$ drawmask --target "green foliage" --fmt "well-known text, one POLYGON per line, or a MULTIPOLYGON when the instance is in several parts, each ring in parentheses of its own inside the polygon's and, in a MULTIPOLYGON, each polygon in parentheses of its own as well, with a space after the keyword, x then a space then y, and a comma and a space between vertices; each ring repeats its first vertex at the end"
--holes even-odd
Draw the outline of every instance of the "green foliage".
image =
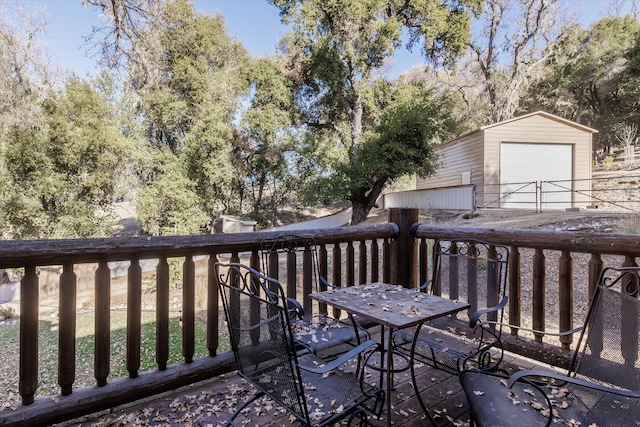
POLYGON ((588 29, 584 30, 577 26, 559 45, 548 63, 547 76, 531 90, 530 102, 531 108, 541 108, 571 120, 575 120, 599 130, 596 149, 606 149, 618 144, 616 137, 616 128, 623 124, 637 123, 640 118, 637 111, 637 100, 640 93, 640 80, 632 72, 635 57, 640 50, 634 50, 634 43, 640 35, 640 24, 634 16, 621 17, 611 16, 596 22, 588 29))
POLYGON ((316 135, 306 139, 316 160, 316 179, 310 183, 317 200, 326 201, 330 198, 351 201, 353 208, 352 224, 363 220, 388 182, 401 175, 416 172, 427 176, 433 169, 426 141, 432 141, 440 131, 426 124, 429 118, 419 117, 422 106, 387 104, 383 97, 376 97, 377 91, 386 85, 376 82, 375 74, 401 44, 402 29, 406 28, 410 36, 408 45, 420 43, 427 58, 436 65, 451 64, 456 56, 463 52, 469 41, 470 16, 480 11, 481 0, 464 0, 453 2, 430 0, 417 2, 370 0, 311 0, 269 0, 280 9, 283 21, 292 23, 293 32, 284 39, 283 49, 291 78, 299 85, 296 101, 309 130, 316 135))
POLYGON ((297 195, 297 185, 300 175, 295 163, 301 149, 293 127, 296 113, 294 101, 294 84, 285 73, 284 67, 279 58, 262 57, 249 62, 246 72, 246 78, 251 88, 249 106, 243 115, 240 125, 239 139, 236 145, 236 155, 235 166, 239 176, 238 185, 244 188, 241 194, 246 194, 252 210, 250 217, 258 222, 259 226, 275 225, 277 221, 277 207, 290 205, 297 195))
POLYGON ((607 169, 611 169, 613 167, 614 159, 612 156, 606 156, 602 161, 603 166, 607 169))
POLYGON ((194 182, 186 176, 186 169, 183 164, 168 148, 160 148, 152 151, 151 170, 149 181, 139 192, 137 208, 138 218, 144 234, 157 235, 194 234, 200 232, 207 223, 208 217, 202 209, 202 203, 196 191, 194 182))
POLYGON ((152 155, 152 172, 147 175, 144 188, 140 192, 139 215, 145 232, 151 234, 189 234, 211 229, 215 217, 230 206, 236 198, 232 188, 234 172, 231 160, 232 143, 236 135, 233 122, 241 96, 247 91, 247 83, 243 76, 242 67, 247 61, 247 53, 242 45, 228 36, 221 15, 209 16, 196 14, 190 2, 180 0, 166 3, 163 16, 165 21, 160 38, 162 58, 160 81, 150 88, 147 80, 140 79, 146 84, 138 87, 143 113, 149 125, 147 137, 158 152, 152 155))
POLYGON ((2 194, 3 216, 11 228, 11 236, 15 238, 102 236, 110 233, 109 211, 111 203, 119 196, 118 183, 123 175, 120 169, 129 157, 132 149, 131 142, 121 134, 118 120, 103 93, 98 92, 89 82, 71 77, 62 91, 46 99, 43 104, 43 113, 46 127, 42 129, 24 129, 14 126, 8 136, 5 157, 7 176, 3 177, 12 187, 12 191, 2 194))

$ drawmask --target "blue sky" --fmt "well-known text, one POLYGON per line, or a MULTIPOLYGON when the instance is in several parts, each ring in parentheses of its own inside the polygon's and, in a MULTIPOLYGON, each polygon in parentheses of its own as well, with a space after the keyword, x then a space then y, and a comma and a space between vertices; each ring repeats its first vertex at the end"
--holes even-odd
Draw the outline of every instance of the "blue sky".
MULTIPOLYGON (((92 73, 95 68, 96 57, 90 58, 84 38, 91 33, 92 26, 102 26, 95 10, 82 8, 81 0, 27 0, 27 4, 43 6, 49 14, 49 33, 43 40, 51 51, 63 66, 81 76, 92 73)), ((195 6, 198 11, 212 14, 218 11, 224 16, 228 33, 240 40, 253 56, 271 55, 275 53, 276 40, 287 30, 280 22, 277 8, 268 4, 266 0, 195 0, 195 6)), ((603 17, 608 0, 570 0, 586 23, 603 17)), ((395 54, 391 75, 397 75, 423 62, 418 48, 412 54, 403 49, 395 54)))

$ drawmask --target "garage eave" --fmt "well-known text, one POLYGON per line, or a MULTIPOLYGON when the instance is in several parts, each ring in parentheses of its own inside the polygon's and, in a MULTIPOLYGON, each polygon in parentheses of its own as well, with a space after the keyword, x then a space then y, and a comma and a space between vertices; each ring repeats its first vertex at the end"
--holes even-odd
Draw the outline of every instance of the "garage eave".
POLYGON ((586 132, 593 133, 598 133, 598 130, 589 127, 563 118, 549 113, 544 111, 538 111, 516 117, 500 122, 480 127, 480 130, 484 130, 499 126, 538 115, 558 122, 575 128, 586 132))

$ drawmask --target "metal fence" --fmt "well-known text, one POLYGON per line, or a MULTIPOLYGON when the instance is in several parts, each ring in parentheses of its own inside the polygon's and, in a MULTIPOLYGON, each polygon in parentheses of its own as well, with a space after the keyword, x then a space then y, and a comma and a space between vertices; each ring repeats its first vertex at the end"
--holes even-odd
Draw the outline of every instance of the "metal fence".
POLYGON ((605 211, 640 213, 640 175, 617 175, 597 178, 578 180, 546 181, 535 181, 487 186, 478 186, 478 193, 483 192, 484 205, 475 208, 515 208, 536 210, 538 213, 547 210, 564 209, 568 208, 597 209, 605 211))

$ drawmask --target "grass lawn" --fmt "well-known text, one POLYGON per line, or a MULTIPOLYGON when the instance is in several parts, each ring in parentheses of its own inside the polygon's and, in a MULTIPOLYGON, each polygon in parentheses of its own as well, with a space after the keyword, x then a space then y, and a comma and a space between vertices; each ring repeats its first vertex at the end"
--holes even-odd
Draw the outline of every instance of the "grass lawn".
MULTIPOLYGON (((0 354, 0 407, 4 408, 20 401, 18 390, 19 358, 19 324, 0 327, 0 340, 2 347, 0 354)), ((39 385, 36 398, 60 393, 57 383, 58 321, 54 319, 40 319, 39 352, 39 385)), ((94 312, 77 313, 76 366, 76 378, 74 388, 95 384, 93 370, 94 356, 94 312)), ((129 376, 126 367, 126 310, 111 310, 111 365, 109 379, 129 376)), ((142 311, 141 349, 141 362, 140 373, 157 367, 155 360, 155 311, 142 311)), ((179 313, 175 312, 170 320, 170 344, 169 365, 182 362, 181 326, 179 320, 179 313)), ((206 323, 196 316, 195 349, 194 358, 208 355, 206 340, 206 323)), ((220 352, 228 349, 228 342, 221 342, 220 352)))

